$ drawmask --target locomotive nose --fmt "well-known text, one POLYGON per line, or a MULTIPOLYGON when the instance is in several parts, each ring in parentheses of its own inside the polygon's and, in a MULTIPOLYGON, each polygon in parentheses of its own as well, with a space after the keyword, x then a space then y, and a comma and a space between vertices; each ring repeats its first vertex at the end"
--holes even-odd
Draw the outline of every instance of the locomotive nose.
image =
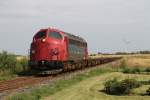
POLYGON ((36 42, 32 43, 32 44, 30 52, 30 59, 33 60, 38 61, 43 59, 47 59, 47 51, 46 53, 47 49, 45 46, 46 46, 46 45, 42 43, 36 42))
POLYGON ((55 48, 50 50, 50 54, 51 56, 56 55, 60 54, 59 53, 59 52, 58 48, 55 48))
POLYGON ((38 41, 33 43, 32 42, 31 51, 30 49, 30 54, 31 60, 38 61, 47 60, 48 61, 59 60, 59 56, 60 52, 59 48, 55 45, 53 44, 49 44, 45 42, 44 43, 40 41, 39 43, 38 41))

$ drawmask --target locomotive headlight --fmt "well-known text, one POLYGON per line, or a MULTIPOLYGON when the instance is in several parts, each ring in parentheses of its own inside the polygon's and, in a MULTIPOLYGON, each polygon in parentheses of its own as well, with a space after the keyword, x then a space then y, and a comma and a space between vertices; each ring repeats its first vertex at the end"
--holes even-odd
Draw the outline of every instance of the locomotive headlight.
POLYGON ((46 40, 47 39, 42 39, 42 42, 45 42, 46 40))
POLYGON ((31 50, 31 53, 34 54, 35 54, 35 50, 31 50))

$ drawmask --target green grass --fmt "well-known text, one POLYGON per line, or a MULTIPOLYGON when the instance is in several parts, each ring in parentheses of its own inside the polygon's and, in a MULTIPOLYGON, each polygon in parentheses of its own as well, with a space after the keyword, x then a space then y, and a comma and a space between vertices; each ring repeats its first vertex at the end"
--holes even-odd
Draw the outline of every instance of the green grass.
POLYGON ((12 73, 12 71, 8 69, 9 70, 4 70, 0 72, 0 81, 4 81, 13 79, 17 77, 18 75, 14 73, 12 73))
POLYGON ((103 69, 99 68, 101 69, 95 69, 90 71, 86 73, 77 75, 72 78, 68 80, 60 80, 51 85, 45 86, 43 86, 39 88, 35 88, 28 93, 24 93, 18 94, 14 96, 8 98, 8 100, 38 100, 43 97, 54 94, 55 93, 64 89, 65 88, 67 88, 81 81, 89 78, 95 76, 100 75, 104 73, 110 72, 113 70, 111 69, 103 69))
POLYGON ((123 73, 130 74, 150 74, 150 68, 149 67, 145 68, 141 67, 134 67, 136 68, 130 67, 124 67, 126 68, 122 68, 121 70, 123 73))
POLYGON ((13 79, 17 77, 17 75, 15 74, 5 74, 7 75, 3 74, 5 75, 0 75, 0 81, 4 81, 13 79))
MULTIPOLYGON (((119 73, 119 74, 120 75, 116 74, 110 76, 106 73, 111 73, 121 71, 125 68, 126 68, 126 66, 125 61, 118 66, 114 67, 114 64, 112 67, 112 64, 103 65, 101 68, 96 68, 88 72, 82 73, 84 74, 79 74, 75 76, 70 79, 64 80, 59 80, 53 83, 53 84, 42 86, 38 88, 33 88, 30 92, 18 93, 15 95, 7 98, 7 100, 40 100, 42 98, 49 96, 54 96, 56 97, 59 92, 63 95, 66 93, 60 91, 65 91, 66 89, 70 89, 66 91, 68 91, 78 84, 95 77, 100 76, 101 78, 100 80, 103 82, 107 80, 107 77, 106 78, 107 74, 109 76, 108 78, 109 79, 116 77, 121 77, 119 78, 123 79, 122 76, 124 77, 124 76, 128 77, 128 74, 119 73), (106 79, 103 79, 104 76, 106 79), (106 74, 104 75, 105 72, 106 74)), ((82 98, 87 98, 87 100, 92 100, 90 99, 94 96, 93 95, 97 97, 103 98, 107 98, 107 100, 110 100, 108 99, 114 97, 112 96, 107 96, 106 94, 102 93, 100 93, 100 96, 95 90, 96 94, 92 94, 96 86, 98 86, 99 87, 95 80, 94 79, 96 85, 92 88, 92 89, 88 97, 87 95, 89 94, 85 92, 82 93, 84 94, 88 94, 85 96, 87 97, 81 97, 82 98)), ((144 81, 148 79, 149 79, 149 77, 145 77, 145 74, 143 77, 139 76, 135 78, 141 81, 144 81)), ((140 90, 141 89, 137 90, 139 89, 135 90, 132 93, 137 95, 139 92, 140 90)), ((79 90, 75 91, 73 90, 76 89, 77 88, 73 88, 72 92, 71 90, 70 92, 77 94, 79 90)), ((137 96, 135 98, 133 97, 129 97, 129 100, 132 100, 132 98, 135 100, 139 97, 137 96)), ((90 82, 86 82, 87 86, 91 81, 88 81, 90 82)), ((119 99, 120 97, 116 97, 116 99, 120 100, 119 99)), ((121 97, 122 98, 125 100, 126 96, 125 97, 121 97)), ((134 79, 134 75, 129 75, 133 77, 134 79)), ((103 88, 103 86, 99 86, 102 88, 103 88)), ((145 91, 146 87, 145 89, 142 91, 145 91)), ((77 98, 81 98, 79 97, 81 96, 77 97, 77 98)), ((57 99, 59 100, 61 98, 57 99)), ((85 85, 84 83, 83 86, 85 85)), ((82 86, 81 89, 83 88, 82 86)), ((61 99, 64 100, 66 99, 61 99)), ((142 98, 141 96, 140 98, 142 98)), ((74 100, 76 100, 75 98, 74 100)))
POLYGON ((150 86, 150 85, 142 85, 141 87, 133 89, 131 92, 133 95, 142 95, 140 96, 144 95, 143 96, 147 94, 146 91, 150 86))
MULTIPOLYGON (((145 94, 147 87, 146 87, 143 89, 143 87, 138 88, 131 92, 133 95, 131 96, 113 96, 105 94, 102 92, 98 92, 100 93, 96 92, 101 89, 99 88, 103 88, 105 87, 101 85, 96 82, 99 79, 94 79, 92 80, 86 79, 90 81, 85 82, 78 82, 78 83, 76 86, 74 83, 74 86, 69 88, 69 87, 61 91, 58 91, 53 94, 49 94, 50 98, 49 96, 48 99, 45 100, 53 99, 51 100, 58 100, 60 99, 59 96, 61 97, 61 100, 94 100, 112 100, 121 100, 119 99, 126 100, 126 99, 133 100, 141 99, 144 100, 149 100, 149 97, 147 96, 141 97, 142 93, 145 94), (84 86, 88 83, 89 85, 91 81, 92 84, 92 81, 95 81, 95 85, 91 86, 93 87, 87 86, 89 87, 84 86), (142 88, 143 90, 140 92, 140 91, 142 88), (82 83, 84 84, 81 84, 82 83), (80 91, 82 92, 79 92, 80 91), (134 95, 135 94, 135 97, 134 95), (79 96, 76 96, 77 95, 79 96)), ((124 74, 122 73, 116 76, 116 74, 112 75, 109 76, 109 78, 103 79, 105 76, 106 75, 110 75, 108 74, 103 75, 99 75, 102 76, 100 80, 100 82, 104 82, 108 79, 110 79, 116 77, 120 79, 121 80, 125 79, 130 78, 130 77, 134 79, 134 78, 138 80, 139 81, 145 81, 149 80, 149 76, 147 74, 145 75, 138 75, 137 73, 144 71, 145 71, 145 67, 144 69, 143 67, 139 69, 137 68, 130 67, 125 63, 127 62, 123 60, 123 62, 122 60, 118 66, 112 64, 108 64, 101 67, 108 71, 109 69, 109 72, 121 72, 126 68, 131 68, 132 71, 136 73, 135 75, 129 74, 124 74)), ((100 74, 95 74, 100 72, 98 70, 95 70, 90 72, 91 73, 95 73, 92 77, 93 79, 95 75, 96 77, 100 74)), ((89 74, 88 72, 87 76, 89 74)), ((85 81, 84 79, 83 81, 85 81)))
MULTIPOLYGON (((138 81, 148 81, 150 79, 149 75, 140 75, 128 74, 124 74, 120 72, 113 72, 109 73, 106 73, 102 75, 95 76, 82 81, 77 84, 74 85, 68 88, 62 89, 64 90, 59 91, 54 94, 50 95, 47 97, 40 99, 43 100, 150 100, 150 97, 146 95, 142 96, 136 93, 136 92, 141 91, 137 88, 134 92, 131 92, 135 94, 123 95, 119 96, 106 94, 103 90, 104 90, 104 84, 106 81, 111 79, 116 78, 120 81, 124 80, 125 79, 136 79, 138 81)), ((145 93, 145 90, 149 89, 147 88, 149 87, 145 87, 142 92, 145 93)))

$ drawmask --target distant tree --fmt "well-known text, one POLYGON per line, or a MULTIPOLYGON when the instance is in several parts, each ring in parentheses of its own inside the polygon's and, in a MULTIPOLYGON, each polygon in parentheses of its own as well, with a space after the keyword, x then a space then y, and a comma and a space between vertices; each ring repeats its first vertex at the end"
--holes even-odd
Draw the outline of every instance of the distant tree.
POLYGON ((100 52, 98 52, 98 55, 103 54, 100 52))
POLYGON ((124 52, 116 52, 116 55, 126 55, 130 53, 124 52))
POLYGON ((144 51, 140 51, 137 53, 144 54, 150 54, 150 51, 146 50, 144 51))

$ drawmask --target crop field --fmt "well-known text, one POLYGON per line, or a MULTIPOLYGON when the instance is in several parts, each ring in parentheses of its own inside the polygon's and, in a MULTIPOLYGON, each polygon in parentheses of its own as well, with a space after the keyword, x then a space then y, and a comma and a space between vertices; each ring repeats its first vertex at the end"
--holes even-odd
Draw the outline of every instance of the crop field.
MULTIPOLYGON (((150 55, 125 55, 121 60, 107 64, 99 66, 100 67, 95 67, 95 69, 91 69, 91 71, 82 73, 82 74, 77 75, 71 79, 59 81, 52 85, 37 87, 32 90, 31 91, 26 93, 26 92, 19 94, 19 93, 13 96, 8 98, 8 100, 24 100, 28 99, 33 100, 150 100, 150 96, 148 96, 146 91, 150 88, 150 73, 148 69, 150 68, 150 55), (104 90, 106 81, 113 80, 111 79, 116 79, 120 81, 126 79, 136 79, 136 81, 143 82, 149 82, 148 84, 144 84, 137 88, 134 88, 130 90, 129 94, 116 95, 112 95, 105 92, 104 90)), ((111 55, 107 56, 111 57, 111 55)), ((107 57, 106 56, 102 56, 105 57, 107 57)))
POLYGON ((137 66, 142 67, 150 67, 150 54, 135 54, 133 55, 102 55, 90 56, 90 58, 94 58, 105 57, 123 57, 124 60, 127 66, 135 67, 139 67, 137 66))

